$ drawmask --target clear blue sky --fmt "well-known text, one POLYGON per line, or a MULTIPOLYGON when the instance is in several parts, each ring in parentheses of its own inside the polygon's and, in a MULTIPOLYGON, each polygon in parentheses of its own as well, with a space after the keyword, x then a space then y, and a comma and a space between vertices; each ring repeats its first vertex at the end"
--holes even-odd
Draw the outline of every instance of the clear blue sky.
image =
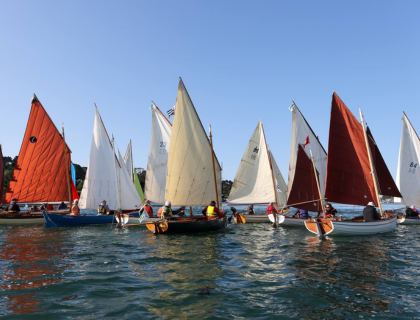
POLYGON ((0 139, 5 155, 18 155, 28 118, 32 93, 36 93, 58 128, 64 121, 67 141, 73 152, 72 161, 84 166, 88 164, 96 102, 108 131, 114 133, 117 145, 123 154, 130 138, 133 142, 135 166, 146 168, 151 128, 150 100, 154 101, 162 110, 169 110, 175 103, 179 76, 183 79, 205 128, 211 122, 216 153, 224 168, 224 179, 233 179, 248 141, 258 121, 262 119, 267 139, 283 175, 287 179, 291 129, 291 113, 287 110, 293 98, 327 150, 330 109, 332 90, 336 91, 355 115, 361 108, 391 172, 395 176, 398 157, 402 111, 406 112, 416 129, 420 132, 420 61, 420 34, 420 1, 144 1, 0 1, 0 110, 1 114, 0 139))

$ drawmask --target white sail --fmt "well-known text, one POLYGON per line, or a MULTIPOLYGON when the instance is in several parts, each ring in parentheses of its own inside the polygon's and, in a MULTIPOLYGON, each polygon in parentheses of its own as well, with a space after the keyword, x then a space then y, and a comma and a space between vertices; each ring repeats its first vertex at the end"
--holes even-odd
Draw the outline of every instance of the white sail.
POLYGON ((80 198, 79 205, 80 209, 97 209, 102 200, 106 200, 108 205, 111 210, 120 209, 120 203, 118 193, 118 185, 115 164, 115 155, 110 141, 103 124, 98 110, 96 108, 92 142, 88 166, 84 183, 80 198))
POLYGON ((217 201, 216 196, 216 187, 218 191, 219 204, 221 204, 221 168, 215 156, 216 185, 215 187, 212 160, 212 152, 209 140, 190 98, 181 79, 180 79, 178 90, 176 105, 176 113, 172 129, 171 140, 169 151, 166 189, 165 200, 171 201, 173 206, 183 205, 187 206, 202 205, 208 205, 212 200, 217 201))
POLYGON ((310 150, 312 150, 315 166, 319 174, 319 182, 322 195, 324 197, 327 162, 327 154, 316 136, 296 105, 295 104, 292 113, 292 134, 289 164, 288 187, 288 194, 291 190, 295 173, 297 156, 298 144, 304 144, 308 136, 309 140, 309 143, 304 150, 309 157, 311 157, 310 150))
MULTIPOLYGON (((228 202, 235 203, 249 204, 256 203, 264 203, 275 202, 275 196, 273 182, 273 175, 270 166, 269 152, 268 152, 265 138, 261 121, 260 121, 253 133, 243 156, 237 172, 228 198, 228 202)), ((285 199, 285 195, 281 198, 285 199)))
POLYGON ((133 180, 133 171, 132 152, 132 148, 131 139, 129 144, 130 145, 128 145, 123 159, 123 163, 125 166, 128 172, 130 177, 132 177, 132 182, 133 180))
POLYGON ((119 172, 119 180, 121 195, 120 194, 121 200, 121 210, 132 210, 141 204, 141 200, 130 175, 129 174, 124 164, 124 161, 120 153, 118 151, 118 162, 116 159, 116 167, 119 172))
POLYGON ((160 112, 154 104, 152 104, 152 129, 148 160, 145 185, 144 193, 146 199, 150 200, 150 201, 163 204, 165 200, 167 169, 168 158, 171 135, 172 128, 169 122, 160 112))
POLYGON ((287 197, 287 186, 281 173, 273 156, 271 152, 270 150, 270 153, 271 159, 273 174, 276 189, 277 201, 278 206, 280 207, 286 204, 287 200, 286 195, 287 197))
MULTIPOLYGON (((396 179, 396 183, 403 198, 403 203, 410 206, 413 205, 420 208, 420 141, 418 136, 411 124, 406 115, 404 113, 400 146, 397 172, 396 179)), ((397 201, 401 202, 401 198, 396 198, 397 201)))

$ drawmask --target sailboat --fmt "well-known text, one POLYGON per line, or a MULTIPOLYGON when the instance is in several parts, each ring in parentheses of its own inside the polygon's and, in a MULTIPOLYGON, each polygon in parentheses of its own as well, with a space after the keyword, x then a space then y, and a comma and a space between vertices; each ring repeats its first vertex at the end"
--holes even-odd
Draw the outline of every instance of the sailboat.
POLYGON ((391 196, 401 196, 369 129, 365 127, 365 122, 360 108, 361 125, 335 92, 332 99, 327 165, 325 196, 331 202, 365 206, 369 202, 374 202, 379 209, 382 220, 366 221, 359 217, 349 220, 314 219, 310 221, 305 221, 306 228, 311 232, 320 236, 329 235, 349 236, 360 235, 366 235, 389 232, 396 228, 396 216, 383 215, 379 194, 391 196))
POLYGON ((132 144, 130 139, 130 142, 127 148, 126 152, 124 156, 123 161, 128 172, 130 177, 132 177, 132 180, 134 184, 142 203, 144 203, 145 200, 143 191, 140 184, 137 174, 134 169, 132 151, 132 144))
MULTIPOLYGON (((171 201, 172 206, 207 206, 212 200, 216 201, 218 208, 221 202, 221 168, 212 148, 212 139, 211 130, 209 140, 190 97, 180 77, 175 110, 176 112, 172 129, 168 157, 165 201, 171 201)), ((167 220, 163 219, 158 222, 148 222, 146 225, 149 230, 155 233, 200 232, 225 228, 227 222, 226 216, 212 220, 208 220, 204 217, 194 217, 178 218, 174 220, 167 220)), ((148 191, 145 197, 149 197, 148 191)))
MULTIPOLYGON (((59 132, 46 111, 34 93, 31 103, 31 109, 26 130, 16 164, 11 180, 5 195, 3 203, 10 203, 12 199, 17 198, 19 203, 35 204, 39 205, 46 202, 51 203, 59 203, 63 201, 70 204, 72 200, 71 156, 71 152, 64 140, 64 130, 62 136, 59 132)), ((23 212, 19 213, 4 213, 0 214, 0 224, 22 224, 43 223, 45 222, 41 212, 29 213, 31 212, 23 212)), ((69 210, 60 210, 55 213, 69 213, 69 210)))
MULTIPOLYGON (((124 164, 124 160, 118 151, 118 158, 115 153, 115 143, 110 140, 98 110, 99 109, 95 108, 95 117, 93 135, 89 162, 83 187, 80 198, 79 205, 80 209, 97 209, 102 200, 106 200, 111 211, 126 212, 132 212, 136 207, 140 205, 141 201, 133 182, 124 164)), ((112 214, 104 216, 69 216, 62 219, 61 218, 46 214, 47 225, 61 226, 111 223, 116 220, 112 214)))
MULTIPOLYGON (((402 120, 403 121, 398 164, 396 179, 396 183, 403 197, 397 200, 402 203, 402 199, 406 205, 413 205, 420 208, 420 181, 419 174, 420 166, 419 168, 420 160, 420 139, 408 118, 404 112, 402 120)), ((399 215, 397 218, 397 223, 402 224, 420 224, 420 219, 399 215)))
MULTIPOLYGON (((267 145, 263 127, 261 120, 260 120, 249 141, 235 177, 227 202, 232 205, 237 204, 266 204, 272 202, 277 205, 277 209, 286 204, 286 194, 287 188, 283 178, 272 154, 267 145)), ((243 214, 247 222, 270 222, 268 214, 243 214)))
MULTIPOLYGON (((289 173, 287 191, 287 206, 314 212, 323 212, 322 199, 324 198, 325 180, 327 161, 327 153, 300 110, 292 100, 292 104, 289 108, 292 112, 292 133, 290 154, 289 167, 289 173)), ((279 217, 278 222, 281 225, 305 227, 304 221, 306 220, 283 215, 279 217)))

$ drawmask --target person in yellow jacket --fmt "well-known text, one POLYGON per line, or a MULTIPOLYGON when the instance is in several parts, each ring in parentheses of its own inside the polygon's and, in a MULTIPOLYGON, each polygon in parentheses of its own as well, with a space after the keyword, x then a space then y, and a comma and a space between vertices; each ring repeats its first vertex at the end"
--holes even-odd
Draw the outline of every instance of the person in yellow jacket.
POLYGON ((170 219, 172 218, 172 214, 171 203, 170 201, 166 201, 164 206, 161 209, 161 218, 164 219, 170 219))
POLYGON ((219 210, 216 206, 216 202, 215 201, 211 201, 209 206, 205 207, 202 211, 202 214, 207 217, 207 221, 208 220, 214 219, 220 217, 224 217, 224 216, 219 210))

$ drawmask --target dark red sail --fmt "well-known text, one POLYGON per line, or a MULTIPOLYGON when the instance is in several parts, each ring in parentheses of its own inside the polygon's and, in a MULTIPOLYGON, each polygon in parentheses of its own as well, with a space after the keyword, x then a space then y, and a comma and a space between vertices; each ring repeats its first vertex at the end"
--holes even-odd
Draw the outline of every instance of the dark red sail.
POLYGON ((319 193, 315 173, 313 164, 311 160, 307 155, 299 143, 297 153, 295 174, 287 202, 288 205, 309 211, 322 212, 322 209, 320 201, 315 201, 297 205, 294 204, 315 200, 319 200, 319 193))
POLYGON ((325 195, 327 201, 347 204, 360 205, 365 205, 372 200, 378 206, 376 198, 375 192, 365 140, 362 126, 338 96, 335 92, 332 98, 330 128, 328 150, 325 195))
POLYGON ((3 193, 4 177, 4 173, 5 169, 3 157, 1 145, 0 146, 0 189, 0 198, 2 201, 3 197, 3 193))

